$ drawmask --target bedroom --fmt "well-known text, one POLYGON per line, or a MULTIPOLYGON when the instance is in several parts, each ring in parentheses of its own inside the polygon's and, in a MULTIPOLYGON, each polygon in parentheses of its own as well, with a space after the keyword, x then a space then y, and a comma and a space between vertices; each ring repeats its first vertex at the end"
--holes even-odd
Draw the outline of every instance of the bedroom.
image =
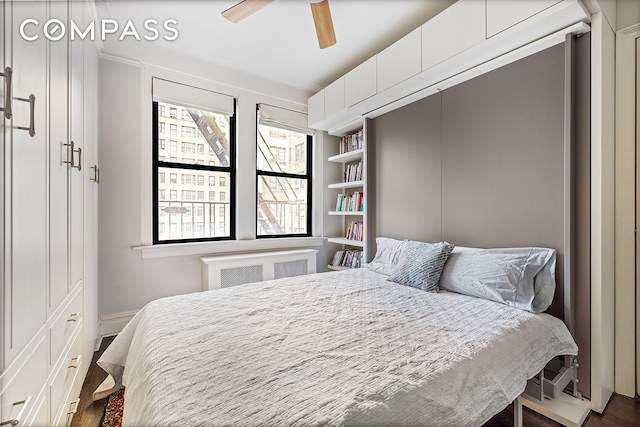
MULTIPOLYGON (((278 0, 237 24, 227 23, 219 14, 235 2, 195 3, 198 18, 182 12, 176 26, 167 20, 179 15, 174 4, 164 2, 154 5, 153 12, 130 2, 91 2, 70 8, 68 18, 76 23, 114 18, 121 22, 118 31, 97 25, 93 43, 69 43, 69 48, 46 38, 58 35, 52 27, 44 28, 49 17, 67 13, 64 3, 54 2, 40 10, 3 2, 4 34, 3 67, 13 66, 13 96, 28 100, 13 102, 13 119, 4 121, 3 204, 3 382, 8 384, 22 372, 21 363, 43 357, 46 363, 33 362, 37 392, 15 397, 18 402, 33 394, 27 417, 36 417, 35 407, 44 409, 52 424, 61 412, 45 390, 59 382, 63 354, 79 331, 66 326, 81 323, 61 316, 82 312, 82 372, 86 372, 92 352, 101 337, 117 334, 142 306, 159 298, 202 291, 205 274, 201 258, 258 251, 317 250, 316 269, 323 272, 339 246, 325 240, 342 233, 343 216, 327 214, 335 207, 337 191, 326 187, 338 180, 341 166, 326 159, 337 152, 338 135, 353 132, 352 122, 366 116, 367 126, 382 140, 397 126, 418 134, 424 128, 406 117, 422 114, 426 102, 442 97, 443 133, 447 132, 446 100, 475 77, 490 76, 493 68, 536 55, 535 41, 576 23, 560 20, 561 27, 537 19, 574 2, 566 1, 533 14, 510 41, 519 46, 481 43, 440 74, 421 74, 350 108, 338 108, 333 115, 316 121, 311 165, 312 201, 308 236, 272 239, 256 237, 256 108, 274 106, 314 115, 313 94, 330 91, 333 83, 376 56, 382 62, 384 50, 439 14, 454 2, 411 2, 396 11, 398 23, 377 21, 390 14, 386 1, 372 8, 371 25, 377 26, 380 36, 343 32, 359 2, 336 2, 330 6, 338 38, 336 45, 319 50, 308 3, 278 0), (160 94, 154 78, 233 97, 236 110, 236 166, 234 179, 224 179, 225 201, 235 201, 235 240, 154 245, 153 165, 153 101, 174 100, 171 84, 160 94), (266 48, 288 49, 278 41, 292 39, 286 31, 270 31, 269 23, 281 16, 300 16, 296 34, 307 34, 291 53, 294 62, 283 67, 280 57, 266 48), (213 51, 225 52, 226 58, 209 58, 213 54, 198 46, 200 33, 191 33, 202 17, 207 15, 232 36, 220 32, 213 51), (19 139, 69 143, 67 136, 79 145, 61 147, 61 159, 53 158, 51 150, 17 152, 19 139), (158 38, 173 36, 172 27, 180 33, 178 40, 118 40, 125 30, 152 37, 143 20, 156 17, 158 38), (29 126, 29 93, 35 93, 35 138, 17 127, 29 126), (45 166, 35 171, 27 157, 22 164, 10 156, 39 155, 45 166), (29 18, 39 20, 23 27, 26 36, 42 35, 32 43, 21 37, 19 25, 29 18), (518 49, 505 64, 480 64, 518 49), (263 70, 249 64, 248 52, 272 69, 263 70), (81 69, 87 84, 76 87, 75 68, 81 69), (263 33, 264 53, 250 46, 263 33), (437 95, 434 81, 441 82, 455 74, 437 95), (36 64, 19 74, 20 61, 36 64), (52 84, 68 75, 70 85, 52 84), (30 285, 12 290, 21 279, 30 285), (42 97, 30 84, 37 80, 42 97), (77 214, 83 226, 73 227, 77 214), (16 230, 25 233, 25 238, 11 234, 16 230), (81 112, 72 108, 85 102, 81 112), (465 74, 472 67, 478 75, 465 74), (73 62, 84 55, 84 63, 73 62)), ((593 410, 602 412, 612 392, 628 396, 636 395, 637 373, 635 309, 635 243, 628 238, 635 225, 635 197, 633 139, 629 139, 629 108, 635 111, 627 74, 614 74, 614 52, 635 40, 640 19, 636 1, 578 1, 590 30, 590 102, 577 102, 591 107, 586 137, 590 142, 589 184, 586 201, 589 252, 572 254, 582 258, 577 274, 588 274, 587 292, 574 293, 583 316, 576 325, 588 339, 575 339, 590 355, 580 379, 591 387, 589 395, 593 410)), ((378 197, 398 197, 408 187, 400 182, 403 174, 382 161, 394 157, 389 143, 370 161, 370 192, 365 190, 367 206, 381 206, 364 231, 430 242, 448 238, 446 217, 435 220, 442 232, 408 228, 418 218, 410 211, 400 223, 378 197)), ((455 28, 447 21, 442 38, 461 51, 455 28)), ((461 246, 497 246, 484 237, 475 241, 458 237, 461 246)), ((203 185, 220 201, 222 184, 217 174, 214 187, 207 178, 203 185)), ((391 55, 391 74, 409 70, 391 55)), ((22 406, 5 408, 3 399, 2 420, 15 415, 22 406)), ((367 238, 368 262, 374 256, 374 235, 367 238)), ((455 157, 455 152, 441 152, 443 165, 455 157)), ((488 9, 492 2, 471 1, 467 4, 488 9)), ((617 71, 628 70, 630 61, 618 60, 617 71)), ((450 182, 446 167, 438 179, 450 182)), ((76 397, 63 386, 72 405, 76 397)), ((417 169, 422 179, 436 179, 417 169)), ((443 202, 442 212, 455 208, 443 202)), ((78 37, 88 26, 78 25, 78 37)), ((415 203, 428 207, 426 199, 415 203)), ((492 178, 484 171, 479 178, 492 178)), ((477 20, 463 26, 471 29, 477 20)))

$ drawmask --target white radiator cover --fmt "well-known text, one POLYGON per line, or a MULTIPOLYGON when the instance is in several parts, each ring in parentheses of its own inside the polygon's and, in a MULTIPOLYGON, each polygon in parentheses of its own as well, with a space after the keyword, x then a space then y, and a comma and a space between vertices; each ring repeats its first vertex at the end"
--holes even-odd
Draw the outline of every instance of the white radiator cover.
POLYGON ((203 290, 219 289, 248 283, 314 273, 316 272, 316 255, 318 251, 313 249, 296 250, 269 252, 260 252, 244 254, 202 257, 203 269, 203 290))

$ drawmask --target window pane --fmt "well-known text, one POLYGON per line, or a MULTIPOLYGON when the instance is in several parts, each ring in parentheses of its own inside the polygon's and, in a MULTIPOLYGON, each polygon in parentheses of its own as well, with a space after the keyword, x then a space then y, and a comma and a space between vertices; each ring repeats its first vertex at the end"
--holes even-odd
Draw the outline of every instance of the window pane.
POLYGON ((164 133, 168 128, 171 138, 168 145, 160 142, 158 149, 158 158, 169 158, 170 162, 189 164, 205 164, 224 167, 230 167, 229 141, 231 137, 230 130, 230 117, 223 115, 205 111, 195 108, 178 106, 165 103, 158 103, 159 114, 158 119, 159 132, 164 133), (170 111, 170 116, 164 116, 163 111, 170 111), (177 114, 180 110, 183 114, 177 114), (177 157, 174 153, 179 153, 177 157))
POLYGON ((307 151, 307 135, 305 134, 271 127, 263 125, 258 125, 257 152, 257 170, 306 175, 307 161, 306 157, 307 151))
POLYGON ((307 180, 280 177, 258 176, 258 235, 301 234, 307 234, 307 180))
POLYGON ((212 191, 205 195, 202 186, 205 181, 224 179, 226 181, 230 180, 230 173, 224 172, 195 171, 186 169, 161 168, 158 168, 159 176, 167 175, 171 178, 162 182, 158 178, 158 206, 159 210, 158 221, 159 241, 222 237, 230 237, 230 202, 227 197, 216 198, 216 194, 212 191))

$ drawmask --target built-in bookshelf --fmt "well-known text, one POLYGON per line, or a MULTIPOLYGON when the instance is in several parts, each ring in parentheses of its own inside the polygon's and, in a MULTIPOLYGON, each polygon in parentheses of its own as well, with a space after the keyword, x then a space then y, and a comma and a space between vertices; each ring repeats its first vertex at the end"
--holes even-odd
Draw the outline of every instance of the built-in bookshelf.
POLYGON ((340 270, 348 268, 360 268, 365 261, 367 253, 367 237, 365 232, 367 219, 366 211, 367 179, 366 164, 367 159, 366 128, 362 121, 359 127, 355 127, 341 134, 338 144, 338 154, 328 157, 328 161, 341 164, 341 174, 336 177, 336 182, 330 183, 327 188, 335 191, 335 205, 331 206, 332 210, 328 211, 328 215, 340 217, 342 226, 340 235, 330 236, 327 241, 343 246, 334 255, 330 262, 328 268, 334 270, 340 270))

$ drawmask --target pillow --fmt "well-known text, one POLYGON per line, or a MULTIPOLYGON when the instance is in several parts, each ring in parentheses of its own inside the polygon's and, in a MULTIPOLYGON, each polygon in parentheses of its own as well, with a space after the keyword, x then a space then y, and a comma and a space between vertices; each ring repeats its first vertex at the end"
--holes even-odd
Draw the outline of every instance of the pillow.
POLYGON ((556 251, 552 249, 531 247, 525 248, 507 248, 485 249, 456 247, 450 256, 443 270, 439 284, 439 288, 505 304, 509 306, 536 313, 545 311, 552 302, 555 291, 555 271, 556 251))
POLYGON ((395 282, 400 284, 414 287, 429 292, 439 292, 438 284, 441 273, 449 255, 454 248, 451 244, 444 242, 434 244, 412 241, 406 241, 403 246, 398 265, 387 280, 395 282))
POLYGON ((375 257, 367 266, 370 270, 389 276, 392 273, 396 266, 401 252, 402 246, 405 241, 384 237, 377 237, 376 240, 377 249, 375 257))

